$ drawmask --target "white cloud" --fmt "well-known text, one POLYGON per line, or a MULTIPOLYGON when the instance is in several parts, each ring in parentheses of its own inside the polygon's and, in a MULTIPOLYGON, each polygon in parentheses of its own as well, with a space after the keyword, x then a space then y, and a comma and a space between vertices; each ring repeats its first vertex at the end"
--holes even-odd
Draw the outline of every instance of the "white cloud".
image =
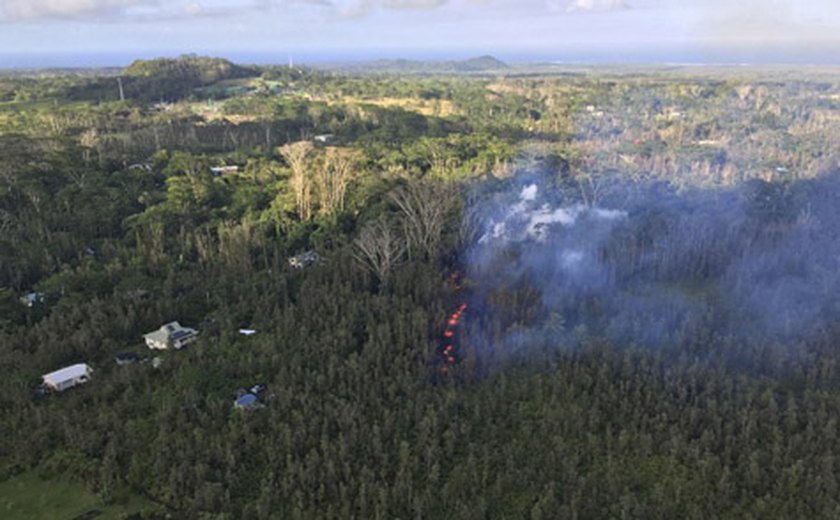
POLYGON ((199 2, 194 2, 189 4, 184 7, 184 12, 188 15, 192 16, 196 16, 201 15, 204 11, 204 7, 199 2))
POLYGON ((403 9, 424 9, 437 7, 445 4, 448 0, 384 0, 380 3, 385 7, 403 9))
POLYGON ((11 20, 27 20, 43 18, 72 18, 84 16, 112 14, 133 6, 155 3, 150 0, 3 0, 0 4, 5 18, 11 20))
POLYGON ((384 9, 399 10, 419 10, 436 8, 448 3, 448 0, 311 0, 312 4, 324 5, 330 8, 333 13, 343 18, 349 18, 364 15, 375 11, 384 9))
MULTIPOLYGON (((581 12, 604 11, 610 11, 630 8, 628 4, 625 0, 573 0, 569 3, 568 3, 565 10, 569 12, 581 12)), ((553 1, 550 3, 553 4, 556 11, 560 3, 561 2, 553 1)))
POLYGON ((741 0, 734 2, 723 0, 709 0, 700 7, 699 23, 700 35, 703 39, 715 43, 742 44, 766 44, 770 43, 785 44, 797 43, 802 44, 835 43, 840 41, 840 11, 834 1, 812 0, 805 2, 794 0, 741 0))
MULTIPOLYGON (((163 19, 171 19, 274 10, 295 13, 312 7, 321 9, 341 18, 358 16, 381 10, 425 10, 437 8, 452 2, 448 0, 204 0, 200 1, 190 0, 0 0, 0 21, 22 22, 43 19, 59 19, 113 21, 145 21, 163 19)), ((476 0, 461 0, 468 3, 481 3, 476 0)))
POLYGON ((171 21, 182 19, 227 15, 279 6, 279 0, 91 0, 0 0, 0 22, 18 22, 22 23, 47 19, 60 20, 104 22, 138 22, 171 21))

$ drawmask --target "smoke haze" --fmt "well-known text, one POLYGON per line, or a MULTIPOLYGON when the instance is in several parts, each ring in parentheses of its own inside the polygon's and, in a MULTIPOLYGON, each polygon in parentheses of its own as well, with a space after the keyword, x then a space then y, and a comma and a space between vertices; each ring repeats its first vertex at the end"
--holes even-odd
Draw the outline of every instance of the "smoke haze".
POLYGON ((589 336, 605 337, 618 345, 679 351, 702 341, 708 349, 727 349, 727 357, 740 348, 762 348, 777 344, 793 345, 828 332, 840 310, 840 213, 835 202, 840 199, 840 184, 837 174, 814 180, 775 184, 754 180, 732 189, 678 191, 667 184, 623 185, 593 206, 583 205, 572 184, 558 190, 551 175, 524 175, 505 190, 477 204, 472 211, 480 225, 475 243, 465 253, 467 272, 475 287, 475 307, 483 310, 482 324, 471 329, 480 356, 481 345, 492 345, 503 352, 518 351, 536 343, 550 343, 556 348, 570 348, 589 336))

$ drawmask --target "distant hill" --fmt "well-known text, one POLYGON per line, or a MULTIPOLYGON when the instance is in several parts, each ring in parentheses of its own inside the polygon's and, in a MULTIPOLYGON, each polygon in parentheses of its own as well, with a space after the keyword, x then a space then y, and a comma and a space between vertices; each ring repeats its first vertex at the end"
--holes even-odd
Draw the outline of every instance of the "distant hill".
POLYGON ((425 61, 401 59, 386 59, 349 65, 334 66, 329 68, 350 72, 359 73, 413 74, 477 73, 498 71, 510 68, 507 64, 492 56, 487 55, 465 60, 447 61, 425 61))
POLYGON ((240 66, 221 58, 204 57, 192 55, 185 55, 175 59, 167 58, 160 58, 149 60, 137 60, 123 70, 122 76, 131 77, 181 79, 185 79, 201 85, 208 85, 219 81, 253 76, 257 74, 255 70, 240 66))
POLYGON ((481 71, 487 71, 498 70, 508 68, 508 65, 495 57, 489 55, 485 55, 479 57, 453 63, 456 69, 466 72, 481 71))
MULTIPOLYGON (((150 102, 159 101, 174 101, 191 96, 199 88, 214 84, 221 81, 258 76, 260 73, 259 69, 240 66, 224 59, 191 55, 186 55, 178 58, 160 58, 148 60, 137 60, 117 74, 121 79, 125 98, 129 100, 150 102)), ((120 98, 116 79, 112 77, 98 77, 79 85, 74 85, 64 94, 69 100, 115 100, 120 98)))

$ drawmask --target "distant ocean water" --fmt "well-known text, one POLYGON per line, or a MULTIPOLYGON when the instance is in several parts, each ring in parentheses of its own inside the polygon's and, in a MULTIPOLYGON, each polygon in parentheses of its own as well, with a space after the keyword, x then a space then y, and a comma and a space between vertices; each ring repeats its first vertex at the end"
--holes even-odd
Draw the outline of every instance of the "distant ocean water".
MULTIPOLYGON (((762 65, 779 64, 791 64, 840 65, 840 54, 831 49, 793 48, 729 49, 701 49, 676 48, 645 50, 579 50, 512 51, 501 49, 488 49, 440 51, 394 49, 332 50, 258 52, 202 51, 197 54, 223 57, 242 64, 288 64, 290 57, 298 64, 332 64, 362 62, 380 59, 447 60, 463 59, 489 54, 511 63, 616 64, 659 64, 663 65, 748 64, 762 65)), ((174 57, 188 52, 143 51, 67 53, 4 53, 0 50, 0 69, 76 68, 93 67, 124 67, 134 60, 165 56, 174 57)))

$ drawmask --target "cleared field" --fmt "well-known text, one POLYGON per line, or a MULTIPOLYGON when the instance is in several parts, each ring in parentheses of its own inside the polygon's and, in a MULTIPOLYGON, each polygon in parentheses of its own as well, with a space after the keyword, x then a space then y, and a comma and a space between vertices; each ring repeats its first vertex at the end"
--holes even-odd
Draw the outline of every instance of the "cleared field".
POLYGON ((459 113, 453 102, 448 100, 424 100, 412 98, 361 98, 346 96, 341 99, 341 103, 349 105, 374 105, 386 108, 400 108, 410 112, 414 112, 426 116, 433 116, 444 117, 457 114, 459 113))
POLYGON ((77 519, 116 520, 127 515, 156 509, 154 505, 138 497, 131 497, 123 504, 104 505, 99 498, 79 485, 59 480, 43 480, 33 472, 26 472, 0 484, 0 518, 7 520, 72 520, 77 519))

